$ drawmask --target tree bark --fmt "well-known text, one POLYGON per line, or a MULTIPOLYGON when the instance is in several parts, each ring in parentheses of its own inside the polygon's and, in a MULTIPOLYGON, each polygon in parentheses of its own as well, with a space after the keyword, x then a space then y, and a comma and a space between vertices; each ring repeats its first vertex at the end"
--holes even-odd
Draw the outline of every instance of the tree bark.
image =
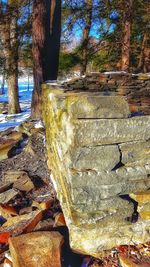
POLYGON ((7 6, 7 13, 5 16, 4 22, 2 26, 2 37, 4 49, 5 61, 6 78, 8 91, 8 113, 12 114, 19 113, 20 111, 19 99, 18 90, 18 38, 17 27, 18 13, 17 4, 15 3, 11 0, 9 0, 7 6))
POLYGON ((61 0, 34 0, 33 5, 33 11, 32 32, 33 46, 32 50, 33 58, 34 87, 33 95, 32 100, 32 119, 40 119, 42 115, 41 108, 41 84, 45 81, 52 80, 56 80, 58 75, 59 57, 60 44, 61 28, 61 0))
POLYGON ((45 24, 45 28, 46 32, 45 33, 44 54, 43 68, 44 72, 43 74, 44 76, 44 81, 55 80, 56 80, 58 75, 59 59, 60 44, 61 30, 61 0, 47 0, 46 3, 46 9, 45 24))
POLYGON ((86 73, 86 72, 88 60, 88 52, 89 36, 91 28, 92 20, 92 10, 93 0, 85 0, 86 9, 85 20, 85 26, 83 31, 83 35, 82 50, 82 56, 81 71, 80 71, 82 76, 83 75, 86 73))
POLYGON ((138 69, 139 71, 144 72, 144 67, 145 55, 145 51, 147 47, 147 32, 145 32, 143 36, 143 40, 142 43, 140 56, 139 60, 138 69))
POLYGON ((131 36, 132 18, 132 10, 133 0, 126 0, 122 2, 124 3, 123 21, 123 31, 122 48, 122 68, 121 66, 122 71, 127 71, 128 73, 130 66, 130 40, 131 36))
POLYGON ((31 115, 33 119, 40 119, 41 117, 41 85, 44 81, 43 76, 43 53, 45 38, 45 29, 44 20, 46 12, 46 8, 45 1, 41 0, 34 0, 33 4, 32 21, 32 48, 33 66, 34 86, 33 94, 32 96, 31 115))

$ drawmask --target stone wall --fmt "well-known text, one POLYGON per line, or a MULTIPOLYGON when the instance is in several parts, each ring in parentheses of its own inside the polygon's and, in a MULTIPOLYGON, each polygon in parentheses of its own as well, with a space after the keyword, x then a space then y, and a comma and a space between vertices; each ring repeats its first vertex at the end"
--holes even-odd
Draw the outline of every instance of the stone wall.
POLYGON ((125 96, 129 104, 131 112, 137 113, 142 113, 145 115, 150 115, 150 76, 149 76, 145 74, 133 75, 125 73, 110 73, 106 74, 98 73, 90 73, 83 77, 74 79, 64 84, 69 90, 76 89, 78 92, 78 90, 82 90, 99 91, 104 95, 118 95, 125 96))
POLYGON ((150 116, 140 116, 132 117, 130 113, 128 104, 122 96, 101 96, 99 92, 71 92, 48 84, 43 86, 43 115, 46 128, 48 159, 48 165, 52 172, 51 177, 55 187, 64 213, 70 236, 70 244, 73 249, 81 253, 92 255, 96 257, 100 257, 102 251, 109 249, 121 244, 131 244, 142 243, 150 240, 150 164, 150 116))

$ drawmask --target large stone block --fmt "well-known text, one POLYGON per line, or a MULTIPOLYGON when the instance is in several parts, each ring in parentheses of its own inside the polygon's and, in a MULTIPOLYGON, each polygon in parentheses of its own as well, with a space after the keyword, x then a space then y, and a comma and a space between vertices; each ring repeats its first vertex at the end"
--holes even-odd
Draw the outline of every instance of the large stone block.
POLYGON ((71 160, 70 164, 70 168, 72 168, 81 171, 87 170, 97 171, 95 172, 103 171, 112 170, 120 161, 121 154, 117 145, 107 146, 97 146, 89 147, 77 148, 73 148, 70 154, 70 160, 71 160))
MULTIPOLYGON (((78 119, 89 118, 127 118, 130 114, 129 106, 128 105, 124 97, 118 96, 104 96, 99 93, 81 92, 77 93, 71 92, 66 92, 56 87, 54 92, 53 87, 50 86, 51 90, 49 96, 49 97, 53 102, 55 110, 63 112, 67 110, 74 118, 80 118, 78 119)), ((45 86, 45 90, 49 89, 49 85, 45 86)))
POLYGON ((142 191, 147 190, 150 188, 150 180, 146 177, 141 177, 141 180, 132 180, 124 182, 116 183, 117 184, 101 185, 92 181, 90 183, 88 179, 87 184, 83 184, 82 180, 78 181, 73 181, 72 179, 71 188, 71 196, 73 203, 83 204, 91 204, 92 201, 96 202, 101 200, 116 196, 117 195, 125 195, 142 191))
POLYGON ((150 116, 136 117, 127 118, 129 114, 123 99, 108 97, 101 97, 98 93, 90 94, 87 92, 82 93, 72 92, 68 92, 64 90, 53 89, 51 85, 46 85, 43 89, 43 112, 46 129, 48 160, 48 165, 52 172, 51 176, 59 198, 65 217, 66 223, 69 229, 71 244, 72 248, 79 252, 90 254, 99 258, 102 250, 109 249, 117 245, 138 243, 150 240, 149 234, 150 221, 142 217, 134 225, 132 222, 133 213, 136 212, 136 203, 131 195, 136 195, 140 192, 146 192, 150 187, 150 164, 149 149, 148 145, 150 136, 150 116), (123 114, 121 111, 121 102, 123 106, 123 114))
POLYGON ((85 119, 87 120, 79 120, 75 121, 75 144, 78 146, 97 145, 122 143, 126 142, 144 140, 148 140, 150 137, 150 116, 147 116, 143 117, 137 117, 125 119, 118 119, 114 120, 110 119, 91 120, 85 119))

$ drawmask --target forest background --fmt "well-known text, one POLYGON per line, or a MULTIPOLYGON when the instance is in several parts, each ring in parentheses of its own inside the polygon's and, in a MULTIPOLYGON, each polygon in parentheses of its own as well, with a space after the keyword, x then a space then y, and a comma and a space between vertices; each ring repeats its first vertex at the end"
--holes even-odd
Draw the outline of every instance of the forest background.
POLYGON ((20 108, 18 90, 18 78, 25 71, 34 77, 34 87, 32 99, 32 117, 36 119, 41 117, 41 84, 49 80, 55 80, 59 77, 67 77, 74 74, 83 75, 87 72, 91 72, 98 71, 102 72, 107 71, 122 71, 135 73, 144 72, 150 72, 150 0, 64 0, 0 0, 0 72, 2 80, 0 92, 2 95, 4 91, 4 82, 6 79, 8 91, 8 109, 9 113, 20 113, 20 108))

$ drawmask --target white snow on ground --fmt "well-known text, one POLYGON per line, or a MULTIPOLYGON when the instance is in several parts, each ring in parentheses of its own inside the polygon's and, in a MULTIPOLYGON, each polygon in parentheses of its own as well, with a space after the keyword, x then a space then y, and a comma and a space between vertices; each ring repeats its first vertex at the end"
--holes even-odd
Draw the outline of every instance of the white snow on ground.
MULTIPOLYGON (((21 109, 21 113, 12 115, 4 114, 0 114, 0 131, 3 131, 11 127, 15 127, 19 125, 28 118, 30 117, 31 109, 31 102, 33 86, 33 80, 30 76, 29 83, 29 89, 28 86, 28 81, 27 77, 21 77, 19 80, 19 98, 21 109)), ((7 88, 5 85, 5 93, 4 95, 0 95, 0 103, 9 101, 8 100, 7 93, 7 88)))

